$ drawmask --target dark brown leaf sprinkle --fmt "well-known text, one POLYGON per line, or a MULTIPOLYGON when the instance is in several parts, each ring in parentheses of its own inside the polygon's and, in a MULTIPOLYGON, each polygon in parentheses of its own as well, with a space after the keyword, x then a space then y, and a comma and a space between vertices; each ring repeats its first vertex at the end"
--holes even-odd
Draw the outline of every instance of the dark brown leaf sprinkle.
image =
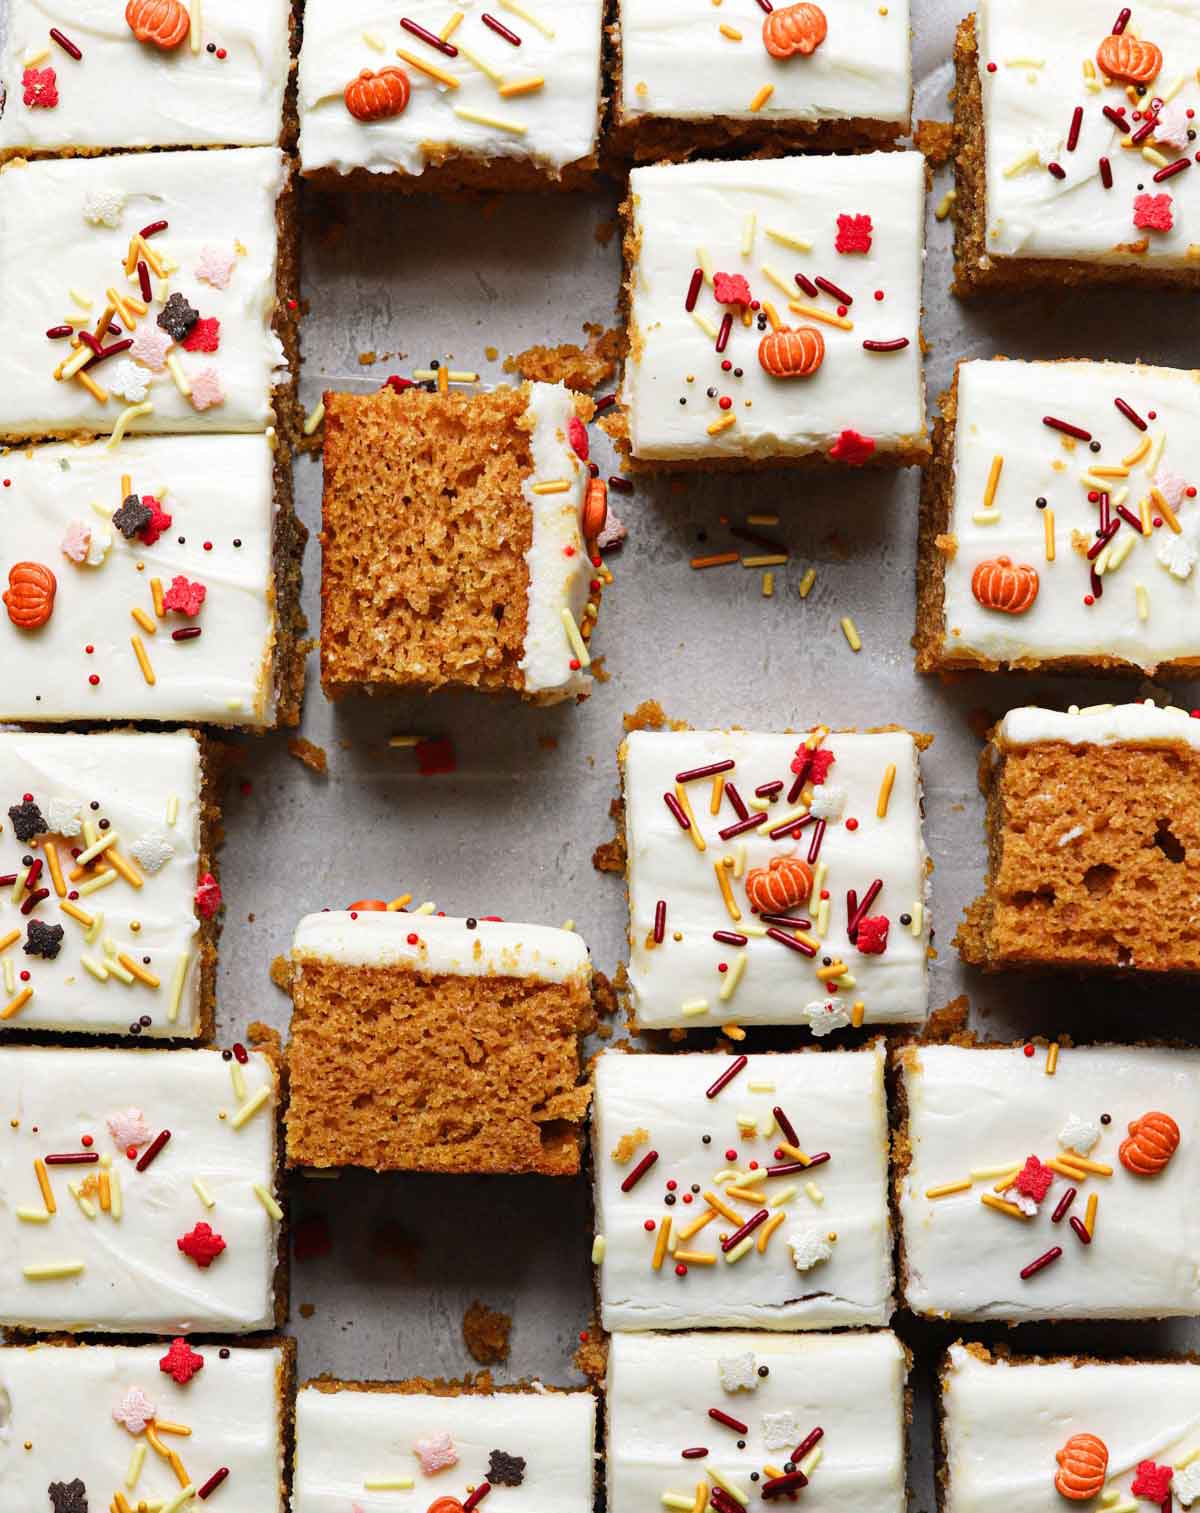
POLYGON ((157 325, 179 343, 183 341, 199 318, 199 312, 189 304, 186 298, 179 291, 171 294, 164 307, 157 317, 157 325))
POLYGON ((56 958, 61 948, 65 929, 60 925, 48 925, 39 920, 32 919, 27 926, 27 938, 23 948, 25 954, 42 957, 51 961, 56 958))
POLYGON ((487 1480, 494 1485, 516 1487, 521 1485, 524 1479, 526 1463, 524 1458, 511 1455, 499 1450, 491 1450, 487 1475, 487 1480))
POLYGON ((17 841, 27 843, 39 835, 48 833, 47 823, 38 806, 34 800, 30 799, 9 807, 8 812, 17 841))
POLYGON ((112 522, 127 540, 135 539, 153 519, 152 510, 136 495, 132 494, 127 497, 112 517, 112 522))
POLYGON ((77 1478, 69 1483, 51 1482, 48 1487, 48 1494, 55 1513, 89 1513, 85 1483, 77 1478))

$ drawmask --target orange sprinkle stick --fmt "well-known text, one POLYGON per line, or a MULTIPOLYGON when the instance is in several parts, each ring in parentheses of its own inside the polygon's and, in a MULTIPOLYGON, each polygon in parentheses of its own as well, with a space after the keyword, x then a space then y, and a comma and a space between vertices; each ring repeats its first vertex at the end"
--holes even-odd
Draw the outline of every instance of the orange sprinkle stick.
POLYGON ((740 552, 728 552, 692 558, 690 564, 692 568, 697 570, 733 564, 740 561, 740 552))

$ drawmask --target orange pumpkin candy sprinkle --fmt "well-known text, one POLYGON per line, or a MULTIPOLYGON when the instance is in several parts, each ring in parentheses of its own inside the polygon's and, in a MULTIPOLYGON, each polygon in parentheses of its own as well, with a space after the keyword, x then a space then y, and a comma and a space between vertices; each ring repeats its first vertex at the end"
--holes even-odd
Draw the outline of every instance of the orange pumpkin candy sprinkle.
POLYGON ((1121 1163, 1131 1173, 1141 1176, 1155 1176, 1164 1169, 1177 1149, 1181 1138, 1178 1125, 1172 1117, 1160 1111, 1151 1111, 1130 1122, 1128 1126, 1128 1137, 1122 1143, 1118 1152, 1121 1163))
POLYGON ((1091 1500, 1102 1491, 1106 1478, 1108 1463, 1108 1449, 1104 1442, 1095 1435, 1084 1433, 1071 1436, 1055 1456, 1060 1469, 1055 1476, 1055 1489, 1066 1499, 1079 1502, 1091 1500))
POLYGON ((767 333, 759 344, 759 362, 764 371, 774 378, 785 379, 810 377, 822 366, 825 353, 825 345, 822 333, 813 326, 803 326, 792 329, 784 328, 767 333))
POLYGON ((1007 555, 979 562, 974 570, 971 581, 972 593, 979 604, 984 608, 1015 615, 1025 613, 1033 606, 1039 591, 1039 577, 1035 568, 1027 564, 1015 566, 1007 555))
POLYGON ((11 622, 20 629, 29 630, 39 629, 48 622, 52 615, 57 586, 55 575, 49 568, 38 562, 24 561, 16 564, 9 570, 9 588, 1 595, 11 622))
POLYGON ((757 913, 780 913, 802 902, 810 896, 813 878, 812 868, 799 857, 773 857, 768 868, 754 868, 747 873, 745 887, 748 900, 757 913))
POLYGON ((828 30, 826 14, 816 4, 804 2, 775 9, 766 16, 763 26, 763 39, 766 50, 774 58, 782 60, 795 55, 810 56, 825 39, 828 30))
POLYGON ((188 36, 190 28, 190 13, 181 0, 128 0, 125 12, 125 19, 137 41, 169 51, 179 47, 188 36))
POLYGON ((1158 47, 1126 32, 1105 36, 1096 53, 1096 63, 1103 74, 1112 80, 1137 85, 1148 84, 1158 76, 1163 64, 1163 55, 1158 47))
POLYGON ((406 109, 410 95, 410 84, 407 74, 398 67, 390 66, 375 72, 365 68, 344 88, 344 99, 348 110, 358 121, 369 122, 399 116, 406 109))

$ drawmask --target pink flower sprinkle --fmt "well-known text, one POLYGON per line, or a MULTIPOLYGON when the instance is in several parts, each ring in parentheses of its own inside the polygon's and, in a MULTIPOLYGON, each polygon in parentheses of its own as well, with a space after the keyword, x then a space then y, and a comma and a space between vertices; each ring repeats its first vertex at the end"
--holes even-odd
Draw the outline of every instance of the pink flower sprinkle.
POLYGON ((810 782, 815 786, 820 786, 825 782, 829 772, 836 759, 834 752, 830 749, 822 747, 812 751, 807 775, 810 782))
POLYGON ((458 1457, 452 1438, 448 1432, 440 1431, 416 1442, 414 1446, 414 1452, 418 1459, 423 1473, 428 1476, 457 1465, 458 1457))
POLYGON ((55 108, 59 102, 55 71, 51 66, 43 69, 31 68, 25 69, 22 78, 24 105, 29 108, 55 108))
POLYGON ((1172 196, 1167 193, 1156 194, 1142 193, 1136 196, 1134 202, 1134 224, 1137 228, 1166 232, 1171 230, 1173 225, 1172 196))
POLYGON ((193 617, 198 614, 205 600, 207 590, 203 584, 191 581, 182 575, 175 575, 163 598, 164 608, 168 611, 174 611, 189 617, 193 617))
POLYGON ((612 549, 621 544, 628 537, 628 529, 616 515, 610 507, 608 511, 605 525, 596 540, 596 546, 602 552, 612 549))
POLYGON ((72 519, 67 526, 60 546, 63 554, 70 560, 78 564, 85 561, 90 547, 92 532, 90 525, 80 519, 72 519))
POLYGON ((121 1425, 132 1435, 140 1435, 156 1414, 156 1409, 141 1388, 135 1386, 127 1390, 118 1406, 113 1409, 112 1415, 115 1422, 121 1425))
POLYGON ((890 919, 886 915, 864 917, 859 922, 857 930, 856 948, 861 955, 882 955, 886 952, 890 919))
POLYGON ((195 907, 202 918, 211 919, 222 905, 222 892, 219 884, 211 873, 205 873, 200 878, 194 895, 195 907))
POLYGON ((743 275, 718 272, 714 274, 714 296, 718 303, 743 307, 751 304, 752 296, 749 284, 743 275))
POLYGON ((148 1144, 151 1138, 151 1132, 140 1109, 133 1107, 109 1115, 106 1121, 107 1127, 116 1145, 123 1149, 130 1147, 136 1148, 148 1144))
POLYGON ((1186 478, 1166 468, 1159 468, 1153 476, 1152 483, 1163 495, 1171 509, 1178 509, 1184 502, 1187 496, 1188 483, 1186 478))
POLYGON ((133 337, 129 356, 157 373, 165 369, 165 358, 172 341, 169 335, 154 323, 140 325, 133 337))
POLYGON ((1030 1155, 1013 1185, 1018 1193, 1028 1197, 1039 1203, 1044 1199, 1054 1179, 1054 1172, 1035 1156, 1030 1155))
POLYGON ((870 214, 858 214, 854 215, 841 214, 837 215, 837 232, 835 242, 835 250, 840 254, 865 253, 871 251, 873 232, 872 220, 870 214))
POLYGON ((189 379, 191 390, 191 402, 198 412, 224 403, 225 395, 215 368, 207 367, 189 379))
POLYGON ((231 280, 237 259, 235 254, 212 245, 207 245, 202 248, 195 270, 195 277, 217 289, 225 289, 231 280))
POLYGON ((1192 125, 1187 108, 1178 100, 1173 100, 1162 109, 1158 115, 1153 134, 1155 142, 1160 145, 1167 145, 1181 151, 1188 150, 1190 143, 1188 132, 1192 125))
POLYGON ((865 464, 877 448, 874 439, 863 435, 852 429, 847 429, 842 431, 830 450, 830 457, 851 466, 860 466, 865 464))
POLYGON ((184 350, 196 352, 214 353, 218 350, 220 337, 220 320, 214 316, 197 320, 181 344, 184 350))

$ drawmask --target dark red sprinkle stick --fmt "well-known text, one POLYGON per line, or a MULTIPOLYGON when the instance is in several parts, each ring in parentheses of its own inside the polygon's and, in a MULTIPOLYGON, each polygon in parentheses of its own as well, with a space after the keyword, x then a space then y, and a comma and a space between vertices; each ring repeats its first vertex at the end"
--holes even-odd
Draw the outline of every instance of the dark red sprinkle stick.
POLYGON ((1020 1271, 1021 1280, 1027 1280, 1062 1256, 1062 1247, 1054 1246, 1030 1263, 1020 1271))
POLYGON ((749 1432, 748 1425, 738 1420, 720 1409, 714 1409, 710 1408, 707 1413, 710 1418, 737 1433, 743 1435, 749 1432))
POLYGON ((787 1495, 804 1488, 808 1485, 808 1478, 798 1470, 762 1482, 761 1495, 764 1500, 769 1500, 787 1495))
POLYGON ((1086 1246, 1092 1244, 1092 1237, 1085 1225, 1076 1215, 1072 1215, 1069 1220, 1070 1226, 1082 1243, 1086 1246))
POLYGON ((1045 426, 1086 442, 1092 440, 1092 433, 1080 427, 1052 416, 1043 416, 1043 422, 1045 426))
POLYGON ((703 272, 702 268, 695 268, 692 273, 687 294, 685 298, 685 309, 689 312, 694 310, 703 281, 703 272))
POLYGON ((656 944, 661 944, 665 935, 666 911, 666 900, 660 900, 656 902, 653 931, 653 938, 656 944))
POLYGON ((759 916, 761 924, 775 925, 783 929, 794 929, 807 930, 811 929, 812 921, 806 918, 787 915, 763 914, 759 916))
POLYGON ((244 1046, 240 1043, 235 1043, 232 1048, 233 1055, 235 1059, 239 1064, 244 1065, 248 1064, 249 1055, 244 1046))
POLYGON ((76 61, 80 61, 83 56, 81 49, 60 30, 53 26, 49 31, 50 38, 55 42, 76 61))
POLYGON ((1061 1222, 1077 1195, 1077 1188, 1069 1187, 1060 1199, 1051 1216, 1051 1222, 1057 1224, 1061 1222))
POLYGON ((36 858, 30 863, 25 880, 25 886, 30 889, 35 885, 43 869, 43 863, 40 858, 36 858))
POLYGON ((0 888, 11 886, 16 883, 18 874, 16 873, 11 873, 0 876, 0 888))
POLYGON ((22 915, 28 916, 39 904, 49 896, 49 889, 41 888, 30 894, 21 905, 21 911, 22 915))
POLYGON ((803 941, 799 940, 779 929, 772 927, 767 930, 767 937, 776 941, 792 950, 809 958, 815 957, 817 949, 803 941))
POLYGON ((1066 179, 1066 170, 1058 162, 1050 162, 1047 166, 1047 171, 1055 178, 1060 181, 1066 179))
POLYGON ((673 793, 667 792, 663 796, 666 805, 681 828, 686 831, 691 830, 691 824, 679 801, 673 793))
POLYGON ((62 325, 49 328, 45 333, 47 338, 53 340, 71 336, 73 328, 69 325, 62 325))
POLYGON ((144 302, 151 302, 153 293, 151 285, 148 266, 144 260, 139 260, 137 264, 137 271, 141 296, 144 302))
POLYGON ((1113 399, 1115 407, 1140 431, 1146 431, 1148 427, 1147 423, 1123 398, 1117 397, 1113 399))
POLYGON ((718 930, 713 932, 713 939, 722 943, 740 947, 748 944, 748 937, 730 931, 718 930))
POLYGON ((782 790, 784 785, 782 780, 775 780, 758 786, 755 790, 755 797, 771 799, 775 798, 782 790))
POLYGON ((206 1500, 209 1496, 229 1475, 229 1467, 221 1467, 206 1481, 196 1494, 199 1500, 206 1500))
POLYGON ((1119 35, 1123 33, 1131 17, 1131 10, 1128 8, 1122 8, 1117 17, 1113 25, 1112 30, 1112 35, 1119 35))
POLYGON ((811 298, 817 298, 820 292, 816 283, 815 283, 802 273, 795 273, 794 280, 804 293, 811 298))
POLYGON ((1099 510, 1099 528, 1102 533, 1107 530, 1111 522, 1111 506, 1110 495, 1106 490, 1099 494, 1098 506, 1099 510))
POLYGON ((170 1130, 162 1130, 142 1154, 136 1164, 136 1170, 143 1173, 158 1156, 171 1138, 170 1130))
POLYGON ((1077 148, 1083 120, 1083 106, 1076 106, 1073 113, 1066 144, 1067 150, 1072 152, 1077 148))
POLYGON ((796 833, 810 823, 816 823, 810 813, 791 821, 785 821, 771 829, 768 834, 771 839, 780 839, 796 833))
POLYGON ((1105 189, 1111 189, 1113 185, 1113 178, 1111 165, 1108 157, 1101 157, 1099 160, 1099 167, 1102 184, 1105 189))
POLYGON ((685 1449, 681 1453, 681 1457, 686 1460, 691 1460, 704 1458, 708 1455, 708 1451, 706 1447, 694 1447, 685 1449))
POLYGON ((1103 114, 1122 132, 1129 130, 1129 124, 1122 109, 1106 105, 1103 108, 1103 114))
POLYGON ((195 639, 200 637, 202 633, 201 627, 195 626, 190 627, 184 627, 177 629, 172 632, 172 639, 175 641, 185 641, 195 639))
POLYGON ((807 858, 809 865, 815 864, 818 858, 827 825, 826 819, 818 819, 815 824, 813 837, 811 841, 807 858))
POLYGON ((450 43, 446 42, 423 26, 407 17, 400 17, 400 26, 444 55, 453 58, 458 56, 458 49, 450 43))
POLYGON ((1152 116, 1142 123, 1132 135, 1131 139, 1132 145, 1139 145, 1151 136, 1157 124, 1157 118, 1152 116))
POLYGON ((789 1175, 809 1170, 817 1166, 825 1164, 831 1159, 830 1152, 823 1152, 812 1157, 806 1162, 795 1161, 782 1163, 768 1167, 766 1173, 768 1177, 789 1175))
POLYGON ((719 1487, 713 1487, 709 1489, 710 1505, 715 1513, 744 1513, 741 1505, 733 1498, 719 1487))
MULTIPOLYGON (((751 817, 745 803, 742 799, 740 793, 732 783, 727 781, 724 787, 724 793, 731 805, 740 820, 745 820, 751 817)), ((757 821, 761 823, 761 816, 755 816, 757 821)))
POLYGON ((75 1165, 94 1164, 99 1161, 99 1153, 94 1151, 75 1152, 45 1155, 44 1160, 46 1165, 75 1165))
POLYGON ((794 1464, 801 1461, 823 1436, 824 1432, 823 1428, 819 1426, 812 1430, 808 1436, 800 1443, 790 1457, 794 1464))
POLYGON ((853 916, 849 919, 848 931, 852 938, 870 906, 874 902, 881 890, 883 885, 882 879, 878 878, 871 883, 866 892, 858 903, 853 916))
POLYGON ((1140 534, 1142 534, 1142 525, 1140 519, 1132 514, 1124 505, 1119 505, 1115 507, 1118 515, 1119 515, 1140 534))
POLYGON ((470 1513, 491 1491, 491 1484, 485 1480, 478 1485, 472 1493, 462 1503, 463 1513, 470 1513))
POLYGON ((1179 158, 1156 171, 1153 177, 1153 182, 1160 183, 1177 175, 1190 167, 1191 160, 1187 156, 1179 158))
MULTIPOLYGON (((725 840, 731 839, 738 835, 757 828, 763 821, 763 817, 759 814, 748 814, 746 818, 740 819, 733 824, 724 828, 718 832, 720 839, 725 840)), ((726 784, 726 792, 728 793, 730 785, 726 784)))
POLYGON ((608 481, 609 487, 617 492, 628 493, 632 493, 635 486, 631 480, 621 475, 609 475, 608 481))
POLYGON ((1103 582, 1093 566, 1090 573, 1090 589, 1094 599, 1100 599, 1103 595, 1103 582))
POLYGON ((775 1119, 789 1144, 795 1146, 799 1145, 797 1133, 792 1123, 784 1111, 780 1106, 775 1106, 772 1111, 775 1119))
POLYGON ((723 317, 716 341, 715 347, 716 353, 724 353, 727 347, 733 324, 733 316, 728 311, 723 317))
POLYGON ((711 1100, 716 1098, 748 1064, 748 1057, 744 1054, 733 1058, 730 1064, 716 1079, 706 1091, 706 1097, 711 1100))
POLYGON ((796 772, 794 781, 788 795, 788 802, 793 803, 803 787, 812 764, 812 752, 806 749, 796 772))
POLYGON ((862 344, 865 350, 883 353, 904 350, 909 344, 909 337, 900 337, 886 341, 876 340, 864 340, 862 344))
POLYGON ((722 1252, 727 1253, 761 1226, 770 1216, 770 1211, 765 1208, 757 1211, 739 1228, 725 1238, 721 1243, 722 1252))
POLYGON ((595 403, 595 414, 602 413, 613 406, 617 400, 616 392, 600 397, 595 403))
POLYGON ((622 1192, 629 1193, 654 1165, 658 1159, 658 1152, 653 1150, 648 1152, 622 1182, 621 1187, 622 1192))
POLYGON ((169 222, 165 219, 153 222, 142 228, 138 235, 142 238, 146 239, 168 228, 169 222))
POLYGON ((735 763, 733 759, 724 759, 707 765, 683 771, 676 774, 675 780, 680 783, 686 783, 717 775, 735 768, 735 763))
POLYGON ((1111 521, 1102 531, 1089 548, 1087 552, 1087 560, 1094 561, 1108 544, 1119 529, 1121 521, 1111 521))
POLYGON ((84 366, 84 370, 90 370, 102 362, 131 348, 133 344, 132 338, 124 338, 124 339, 98 351, 84 366))
POLYGON ((833 282, 823 276, 817 276, 813 281, 818 288, 829 294, 840 302, 848 306, 853 304, 853 297, 833 282))
POLYGON ((480 20, 511 44, 518 47, 522 45, 522 39, 510 29, 494 17, 487 13, 483 13, 480 20))
POLYGON ((757 0, 760 9, 769 14, 773 10, 772 0, 757 0))
POLYGON ((99 338, 86 330, 80 330, 79 335, 81 343, 89 348, 94 354, 98 355, 102 348, 99 338))

